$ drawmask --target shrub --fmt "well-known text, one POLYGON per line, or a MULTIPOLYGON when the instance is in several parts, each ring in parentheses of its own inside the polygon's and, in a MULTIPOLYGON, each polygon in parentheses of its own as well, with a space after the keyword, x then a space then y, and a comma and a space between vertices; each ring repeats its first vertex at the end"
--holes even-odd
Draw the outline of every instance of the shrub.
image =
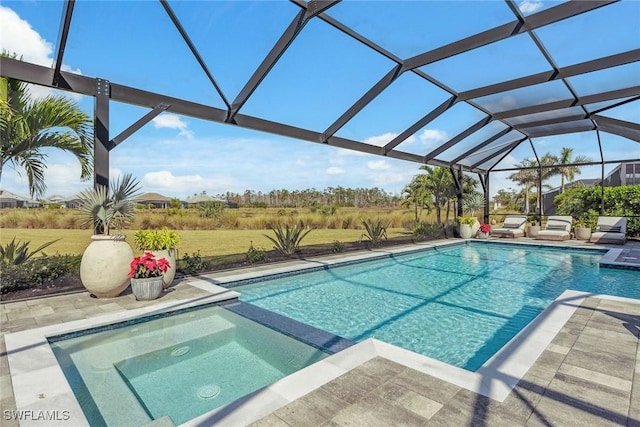
POLYGON ((0 216, 0 226, 3 228, 18 228, 20 221, 20 215, 14 212, 9 213, 11 214, 4 214, 0 216))
POLYGON ((4 246, 0 245, 0 265, 18 265, 24 263, 36 254, 61 239, 58 239, 44 243, 36 249, 30 252, 28 248, 30 241, 24 242, 16 241, 15 235, 11 241, 4 246))
POLYGON ((332 241, 332 245, 331 249, 333 253, 340 253, 344 251, 346 247, 344 243, 337 240, 332 241))
POLYGON ((361 235, 361 240, 366 239, 370 241, 374 246, 378 246, 382 241, 387 239, 386 231, 387 227, 384 225, 380 219, 375 220, 367 219, 361 221, 365 229, 365 233, 361 235))
POLYGON ((141 230, 136 232, 134 236, 134 243, 138 250, 149 250, 153 251, 162 250, 169 250, 176 249, 180 242, 180 235, 176 232, 165 227, 159 230, 141 230))
POLYGON ((421 222, 414 226, 412 233, 416 241, 419 241, 429 239, 433 239, 442 237, 443 229, 441 225, 421 222))
POLYGON ((279 223, 271 229, 275 232, 275 238, 265 234, 264 236, 274 243, 274 247, 283 254, 289 256, 293 255, 298 249, 301 242, 307 234, 309 234, 313 229, 304 230, 302 224, 298 225, 290 226, 287 224, 283 226, 283 225, 279 223))
POLYGON ((192 255, 185 254, 181 261, 183 266, 183 270, 191 274, 207 270, 210 266, 209 262, 202 258, 199 251, 191 253, 192 255))
POLYGON ((219 219, 219 223, 222 228, 229 229, 237 229, 240 227, 240 223, 236 214, 232 212, 225 211, 219 219))
MULTIPOLYGON (((611 216, 628 216, 627 229, 628 236, 640 236, 640 218, 636 217, 640 211, 640 185, 627 185, 629 186, 609 187, 605 187, 604 192, 604 215, 611 216)), ((600 212, 602 201, 602 188, 598 186, 593 187, 574 187, 555 197, 554 204, 558 215, 569 215, 580 218, 591 211, 596 213, 600 212)))
POLYGON ((255 263, 268 261, 268 257, 266 251, 261 248, 256 248, 251 244, 246 256, 247 261, 252 264, 255 263))
POLYGON ((477 220, 476 218, 472 216, 466 217, 462 216, 464 217, 459 217, 458 220, 459 224, 473 225, 477 220))
POLYGON ((2 282, 0 285, 0 293, 4 294, 13 291, 30 288, 43 285, 54 280, 79 270, 81 256, 63 255, 54 255, 30 259, 22 264, 2 266, 2 282))
POLYGON ((200 216, 206 218, 219 218, 222 214, 226 206, 223 202, 217 201, 209 201, 198 204, 198 211, 200 216))

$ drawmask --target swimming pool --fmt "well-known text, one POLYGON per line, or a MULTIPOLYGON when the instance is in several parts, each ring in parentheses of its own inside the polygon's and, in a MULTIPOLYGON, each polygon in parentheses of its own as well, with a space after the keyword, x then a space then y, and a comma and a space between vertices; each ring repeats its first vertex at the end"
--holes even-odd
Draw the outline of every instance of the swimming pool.
POLYGON ((496 243, 473 242, 436 248, 374 260, 272 279, 232 288, 241 293, 240 301, 247 302, 354 341, 374 338, 474 372, 567 289, 640 299, 640 287, 632 285, 640 282, 640 272, 598 267, 598 261, 604 252, 597 250, 556 249, 496 243))
POLYGON ((180 424, 262 388, 326 357, 326 353, 220 307, 214 306, 148 320, 100 328, 96 331, 74 333, 49 338, 50 345, 90 425, 143 425, 151 421, 169 415, 175 424, 180 424))

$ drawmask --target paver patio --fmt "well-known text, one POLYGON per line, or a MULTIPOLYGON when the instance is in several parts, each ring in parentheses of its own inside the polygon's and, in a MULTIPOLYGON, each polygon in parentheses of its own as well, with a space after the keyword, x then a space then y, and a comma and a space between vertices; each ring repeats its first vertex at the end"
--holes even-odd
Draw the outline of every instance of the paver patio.
MULTIPOLYGON (((585 300, 503 402, 499 402, 381 357, 376 357, 255 422, 254 426, 289 426, 456 425, 492 426, 509 425, 615 425, 640 426, 640 301, 625 301, 591 297, 585 300)), ((0 342, 1 405, 4 411, 16 409, 4 340, 5 334, 102 315, 109 312, 121 312, 152 305, 159 301, 180 304, 183 300, 205 298, 209 293, 190 284, 191 280, 183 280, 157 301, 138 301, 130 294, 111 299, 93 299, 87 292, 0 304, 1 337, 0 342)), ((623 248, 627 263, 632 263, 640 244, 634 241, 623 248)), ((17 421, 8 419, 3 413, 1 426, 18 426, 17 421)))

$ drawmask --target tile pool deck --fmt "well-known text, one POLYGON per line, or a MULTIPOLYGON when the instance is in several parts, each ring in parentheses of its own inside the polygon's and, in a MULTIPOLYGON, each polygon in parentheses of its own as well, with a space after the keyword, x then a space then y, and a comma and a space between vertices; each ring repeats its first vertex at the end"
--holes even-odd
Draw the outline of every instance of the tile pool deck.
MULTIPOLYGON (((425 362, 391 346, 370 340, 332 356, 336 361, 326 363, 310 376, 298 376, 235 406, 219 425, 244 425, 254 422, 255 426, 376 425, 618 425, 640 426, 640 301, 569 295, 561 306, 571 307, 555 321, 551 315, 547 323, 558 323, 542 339, 536 331, 526 335, 511 352, 511 363, 496 363, 497 367, 484 378, 472 375, 466 381, 459 372, 437 365, 424 369, 425 362), (537 351, 518 354, 518 347, 537 346, 537 351), (518 359, 533 358, 530 368, 518 359), (508 372, 515 370, 523 374, 516 378, 508 372)), ((16 409, 16 399, 24 409, 25 396, 14 396, 11 373, 18 381, 16 395, 25 393, 24 378, 15 375, 29 372, 35 360, 23 360, 9 372, 5 335, 24 331, 28 333, 72 321, 85 323, 112 316, 122 317, 140 310, 164 310, 168 307, 182 307, 189 301, 198 303, 212 298, 209 285, 274 270, 274 266, 263 266, 249 270, 220 273, 182 281, 160 299, 149 302, 137 302, 131 294, 112 299, 96 300, 83 293, 2 304, 0 308, 2 327, 0 358, 2 426, 19 425, 3 411, 16 409)), ((640 242, 632 242, 617 251, 612 261, 640 266, 640 242)), ((326 263, 345 256, 293 262, 276 266, 278 271, 326 263)), ((31 396, 33 406, 50 396, 31 396)), ((22 425, 55 425, 50 422, 36 421, 22 425)), ((211 425, 212 418, 198 420, 204 425, 211 425)), ((564 246, 581 243, 564 241, 564 246)), ((59 410, 67 409, 61 400, 59 410)), ((522 242, 541 244, 522 238, 522 242)), ((80 425, 69 420, 68 425, 80 425)))

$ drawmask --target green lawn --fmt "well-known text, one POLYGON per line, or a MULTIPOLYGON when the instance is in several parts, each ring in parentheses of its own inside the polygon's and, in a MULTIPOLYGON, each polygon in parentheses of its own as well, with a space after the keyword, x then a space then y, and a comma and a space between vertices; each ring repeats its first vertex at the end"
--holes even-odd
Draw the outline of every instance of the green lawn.
MULTIPOLYGON (((200 251, 200 255, 206 257, 246 253, 252 243, 254 247, 271 251, 273 244, 263 234, 274 235, 272 230, 185 230, 179 232, 182 242, 179 247, 179 258, 186 254, 200 251)), ((16 229, 6 228, 1 230, 0 239, 0 244, 5 245, 15 236, 18 241, 30 241, 29 248, 33 249, 48 241, 61 239, 44 250, 48 255, 59 254, 81 255, 91 241, 91 232, 87 230, 65 229, 16 229)), ((336 240, 344 243, 359 241, 364 230, 342 229, 317 229, 310 232, 304 239, 301 246, 321 244, 329 244, 336 240)), ((392 238, 406 235, 406 230, 399 228, 387 229, 388 238, 392 238)), ((133 246, 133 236, 136 230, 126 230, 128 244, 133 246)))

